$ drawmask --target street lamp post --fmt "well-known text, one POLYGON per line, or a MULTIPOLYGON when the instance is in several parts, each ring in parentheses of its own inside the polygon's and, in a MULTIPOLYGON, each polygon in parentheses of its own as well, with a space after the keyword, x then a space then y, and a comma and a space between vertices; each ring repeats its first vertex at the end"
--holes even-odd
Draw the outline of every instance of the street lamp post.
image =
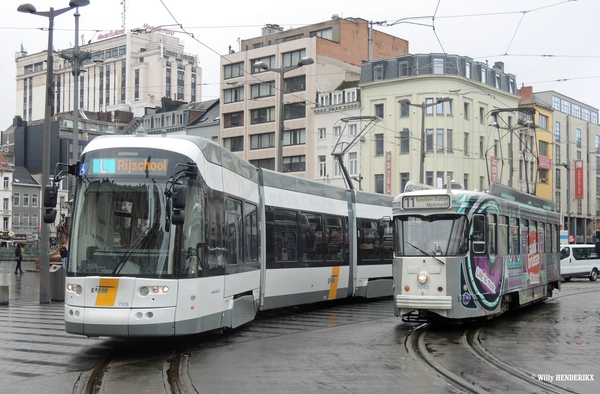
POLYGON ((91 58, 91 53, 88 51, 83 51, 79 50, 79 19, 80 15, 78 10, 79 6, 84 6, 90 3, 88 0, 81 2, 77 2, 75 16, 75 42, 74 49, 72 49, 61 51, 60 56, 64 59, 68 60, 72 65, 73 69, 72 73, 74 77, 74 81, 73 85, 74 89, 73 118, 73 125, 72 130, 73 134, 72 139, 73 143, 72 164, 76 163, 79 157, 79 143, 78 136, 79 132, 78 128, 79 114, 79 78, 81 71, 81 66, 84 61, 91 58))
POLYGON ((269 71, 278 72, 280 75, 280 80, 278 92, 279 96, 279 136, 277 144, 276 163, 275 171, 283 172, 283 158, 284 126, 284 73, 294 70, 303 66, 313 64, 314 60, 309 57, 302 57, 296 65, 288 66, 283 66, 279 68, 270 68, 265 62, 261 61, 254 63, 252 67, 255 69, 261 69, 265 71, 269 71))
POLYGON ((420 104, 413 104, 410 100, 406 99, 400 99, 398 103, 411 106, 417 107, 421 109, 421 161, 419 177, 419 183, 424 185, 424 167, 426 147, 425 134, 425 118, 426 108, 431 107, 437 105, 441 103, 447 102, 452 100, 452 98, 446 97, 438 97, 435 101, 430 103, 424 102, 420 104))
POLYGON ((567 226, 568 236, 570 239, 571 233, 571 228, 570 207, 570 190, 571 186, 570 177, 570 165, 567 163, 562 162, 564 163, 559 164, 566 169, 567 177, 567 208, 566 206, 567 212, 567 226))
MULTIPOLYGON (((49 183, 50 163, 50 142, 53 90, 53 29, 54 17, 62 14, 76 7, 89 4, 89 0, 71 0, 68 7, 56 10, 51 7, 49 11, 37 11, 33 5, 28 3, 19 6, 17 11, 47 17, 49 18, 48 38, 47 61, 46 86, 45 109, 43 136, 42 171, 42 188, 49 183)), ((40 303, 50 303, 49 249, 49 232, 48 225, 44 223, 41 227, 40 242, 40 303)))

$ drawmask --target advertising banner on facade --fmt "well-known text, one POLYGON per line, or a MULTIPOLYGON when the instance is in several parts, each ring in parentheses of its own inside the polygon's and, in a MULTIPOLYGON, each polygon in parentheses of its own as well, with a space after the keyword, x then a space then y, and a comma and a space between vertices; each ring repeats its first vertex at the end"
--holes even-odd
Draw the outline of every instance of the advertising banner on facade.
POLYGON ((387 195, 391 195, 391 154, 392 156, 391 151, 387 151, 389 152, 386 152, 386 178, 385 183, 386 181, 386 186, 385 190, 387 195))
POLYGON ((491 181, 496 183, 499 182, 498 171, 498 159, 495 157, 491 157, 491 181))
POLYGON ((583 200, 584 196, 584 181, 583 164, 583 160, 575 160, 575 199, 583 200))

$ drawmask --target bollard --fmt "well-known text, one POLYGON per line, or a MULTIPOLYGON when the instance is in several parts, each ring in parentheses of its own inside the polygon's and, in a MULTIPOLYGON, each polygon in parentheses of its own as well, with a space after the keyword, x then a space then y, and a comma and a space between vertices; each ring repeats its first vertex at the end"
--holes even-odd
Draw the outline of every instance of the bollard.
POLYGON ((0 285, 0 305, 9 305, 9 285, 0 285))

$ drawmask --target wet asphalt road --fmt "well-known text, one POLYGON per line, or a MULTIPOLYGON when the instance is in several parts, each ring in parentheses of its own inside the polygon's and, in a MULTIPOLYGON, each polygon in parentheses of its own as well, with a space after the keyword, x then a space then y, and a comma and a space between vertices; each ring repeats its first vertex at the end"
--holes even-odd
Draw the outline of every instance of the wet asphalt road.
MULTIPOLYGON (((388 393, 408 392, 419 393, 452 393, 445 384, 412 359, 404 343, 407 333, 416 325, 404 323, 393 315, 392 298, 373 302, 345 304, 304 310, 289 310, 266 315, 239 329, 225 334, 200 336, 188 354, 186 366, 196 391, 202 393, 304 393, 308 392, 353 393, 363 392, 388 393)), ((546 380, 552 377, 556 386, 578 393, 595 393, 600 391, 597 382, 554 381, 558 375, 587 374, 600 380, 600 357, 596 348, 600 337, 600 282, 574 280, 563 284, 563 290, 543 304, 512 313, 487 323, 481 332, 481 341, 490 352, 524 372, 539 375, 546 380)), ((12 262, 0 262, 0 284, 10 284, 10 307, 0 307, 0 393, 72 393, 77 382, 106 353, 122 344, 124 340, 107 338, 93 339, 66 334, 63 330, 63 303, 39 304, 39 273, 29 272, 15 279, 12 262)), ((127 373, 114 374, 122 384, 111 384, 111 393, 129 393, 137 391, 135 381, 143 381, 140 368, 132 368, 129 382, 127 373)), ((461 363, 452 352, 438 352, 434 355, 440 363, 460 374, 461 363)), ((142 392, 166 392, 165 387, 158 385, 142 392)), ((489 392, 500 392, 503 385, 499 383, 488 387, 489 392)), ((111 382, 110 372, 105 379, 111 382)))

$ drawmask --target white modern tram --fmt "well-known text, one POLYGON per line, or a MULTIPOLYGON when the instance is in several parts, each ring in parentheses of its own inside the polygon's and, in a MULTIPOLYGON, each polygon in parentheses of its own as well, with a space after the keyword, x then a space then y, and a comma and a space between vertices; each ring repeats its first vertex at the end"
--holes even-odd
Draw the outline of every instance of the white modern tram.
POLYGON ((458 189, 422 190, 399 194, 393 201, 395 254, 394 263, 395 297, 395 314, 407 321, 465 320, 494 317, 508 310, 546 299, 551 296, 554 289, 560 289, 559 214, 555 212, 552 202, 494 183, 488 192, 477 192, 458 189))
POLYGON ((89 336, 135 337, 184 335, 223 328, 234 328, 250 321, 262 310, 350 297, 379 297, 393 295, 392 261, 391 196, 341 189, 325 184, 254 167, 218 145, 204 138, 189 136, 109 136, 96 138, 87 145, 77 165, 68 170, 77 176, 65 297, 65 328, 67 332, 89 336))

